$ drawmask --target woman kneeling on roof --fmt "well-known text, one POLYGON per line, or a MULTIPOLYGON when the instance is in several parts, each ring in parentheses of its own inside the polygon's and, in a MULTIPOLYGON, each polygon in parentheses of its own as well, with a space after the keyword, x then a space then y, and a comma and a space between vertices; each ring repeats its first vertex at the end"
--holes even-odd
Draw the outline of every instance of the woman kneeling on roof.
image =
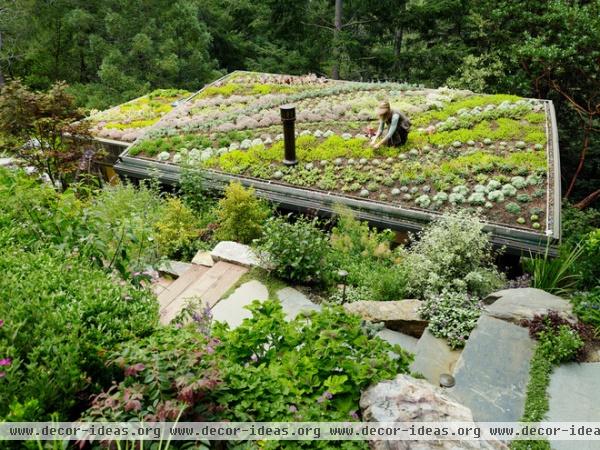
POLYGON ((383 101, 379 106, 377 110, 377 114, 379 117, 379 127, 377 133, 371 140, 371 144, 374 148, 378 148, 382 145, 398 147, 406 143, 408 137, 408 133, 411 125, 409 118, 401 112, 391 109, 389 101, 383 101), (382 134, 386 126, 388 127, 388 132, 378 143, 377 140, 382 134))

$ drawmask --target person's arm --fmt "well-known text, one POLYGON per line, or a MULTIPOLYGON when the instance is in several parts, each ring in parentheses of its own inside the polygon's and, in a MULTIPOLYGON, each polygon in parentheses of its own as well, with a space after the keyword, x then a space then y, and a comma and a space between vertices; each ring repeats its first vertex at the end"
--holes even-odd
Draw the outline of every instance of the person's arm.
POLYGON ((374 142, 380 137, 383 132, 384 128, 385 125, 383 120, 380 120, 378 129, 375 135, 372 137, 371 141, 374 142))
POLYGON ((392 137, 395 132, 397 128, 400 117, 398 113, 394 113, 392 117, 391 123, 388 132, 385 137, 381 140, 380 144, 383 144, 387 142, 392 137))

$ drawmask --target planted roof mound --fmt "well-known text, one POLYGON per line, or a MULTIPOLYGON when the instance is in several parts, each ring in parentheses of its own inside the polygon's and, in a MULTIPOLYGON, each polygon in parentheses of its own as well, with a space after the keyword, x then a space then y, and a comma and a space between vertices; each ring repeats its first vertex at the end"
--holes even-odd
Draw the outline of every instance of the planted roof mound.
POLYGON ((329 210, 332 203, 345 203, 359 211, 363 218, 382 218, 381 223, 388 225, 422 224, 441 212, 456 208, 466 208, 478 211, 490 225, 490 230, 506 236, 534 240, 544 236, 559 237, 558 149, 553 105, 548 100, 526 99, 511 95, 481 95, 465 90, 429 89, 397 83, 373 83, 330 80, 313 76, 292 76, 245 72, 234 72, 202 89, 147 128, 124 154, 120 170, 141 176, 146 168, 158 165, 168 178, 183 164, 203 168, 216 186, 234 178, 255 186, 258 193, 277 201, 295 202, 297 207, 329 210), (376 107, 382 100, 389 100, 393 109, 401 111, 409 116, 412 126, 407 143, 399 148, 383 147, 375 150, 368 144, 377 127, 376 107), (296 106, 297 155, 300 163, 293 167, 285 166, 279 106, 292 103, 296 106))
POLYGON ((132 142, 143 134, 149 127, 157 122, 166 114, 171 111, 177 106, 180 101, 192 94, 187 91, 175 89, 158 89, 148 94, 107 110, 92 114, 88 120, 92 122, 92 132, 95 137, 125 142, 132 142))

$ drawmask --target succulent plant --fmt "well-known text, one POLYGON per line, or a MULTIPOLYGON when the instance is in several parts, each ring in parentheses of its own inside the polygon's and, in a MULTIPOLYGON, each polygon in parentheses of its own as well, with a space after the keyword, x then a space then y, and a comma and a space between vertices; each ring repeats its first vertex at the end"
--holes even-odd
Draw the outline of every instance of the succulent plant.
POLYGON ((538 151, 545 149, 543 148, 545 147, 541 144, 538 143, 534 145, 534 149, 538 151))
POLYGON ((483 193, 477 192, 473 192, 469 197, 467 201, 471 204, 474 205, 484 205, 486 201, 485 195, 483 193))
POLYGON ((343 162, 342 158, 336 158, 333 162, 335 166, 340 166, 344 163, 343 162))
POLYGON ((541 227, 540 223, 538 222, 534 222, 533 224, 532 222, 532 227, 535 229, 540 229, 541 227))
POLYGON ((327 131, 323 133, 323 137, 327 138, 332 136, 336 133, 332 132, 334 131, 328 130, 327 131))
POLYGON ((416 187, 414 186, 410 188, 409 191, 411 194, 415 194, 419 192, 419 189, 416 187))
POLYGON ((452 146, 455 148, 459 148, 463 145, 462 144, 461 142, 457 140, 452 143, 452 146))
POLYGON ((340 136, 345 140, 348 140, 352 138, 352 135, 349 133, 344 133, 340 136))
POLYGON ((442 203, 447 201, 449 196, 448 195, 447 193, 443 192, 437 192, 433 197, 433 201, 437 203, 442 203))
POLYGON ((400 195, 401 191, 399 188, 393 188, 391 191, 391 195, 393 196, 397 196, 400 195))
POLYGON ((369 190, 365 189, 362 189, 359 194, 360 197, 368 197, 370 193, 369 190))
POLYGON ((541 217, 543 215, 544 211, 542 208, 538 207, 531 207, 529 210, 529 214, 532 215, 540 216, 541 217))
POLYGON ((530 216, 530 220, 533 222, 535 222, 539 221, 539 216, 535 214, 534 214, 530 216))
POLYGON ((502 185, 499 181, 493 179, 489 181, 486 187, 487 192, 490 192, 496 190, 501 189, 502 185))
POLYGON ((511 202, 505 205, 505 210, 510 213, 516 215, 520 213, 521 212, 521 208, 517 203, 511 202))
POLYGON ((470 147, 474 147, 476 145, 475 141, 471 140, 469 140, 465 143, 470 147))
POLYGON ((382 182, 385 186, 390 187, 394 185, 395 181, 390 177, 387 177, 383 178, 382 182))
POLYGON ((388 198, 386 194, 385 193, 381 193, 379 196, 379 200, 384 201, 386 201, 388 198))
POLYGON ((531 197, 527 194, 525 193, 521 193, 523 194, 518 194, 516 197, 517 201, 521 202, 522 203, 526 203, 531 201, 531 197))
POLYGON ((455 205, 464 203, 465 201, 465 195, 461 193, 457 192, 452 192, 454 193, 449 194, 448 200, 451 204, 455 205))
POLYGON ((473 187, 473 191, 477 193, 486 193, 487 191, 487 190, 486 186, 480 185, 482 184, 478 184, 473 187))
POLYGON ((356 160, 352 158, 351 158, 347 160, 347 164, 350 165, 354 165, 356 164, 356 160))
POLYGON ((431 202, 429 195, 425 194, 422 195, 415 199, 415 203, 419 206, 423 208, 426 208, 430 206, 431 202))
POLYGON ((520 189, 526 188, 528 184, 525 179, 521 176, 516 176, 511 178, 511 183, 515 188, 520 189))
POLYGON ((502 189, 503 194, 508 197, 512 197, 516 195, 517 193, 517 189, 511 184, 505 184, 506 185, 503 185, 501 191, 502 189))
POLYGON ((413 148, 414 149, 411 149, 408 153, 412 156, 418 156, 419 154, 418 150, 413 148))
POLYGON ((400 189, 400 191, 404 193, 409 192, 409 187, 407 186, 401 186, 400 189))
POLYGON ((406 160, 408 157, 409 156, 405 153, 400 153, 398 156, 399 159, 402 160, 406 160))
POLYGON ((428 193, 431 191, 431 187, 428 185, 424 185, 421 189, 423 192, 428 193))
POLYGON ((489 145, 493 144, 493 141, 489 138, 485 138, 483 141, 483 142, 485 145, 489 145))
POLYGON ((533 197, 538 198, 544 197, 546 193, 545 189, 537 189, 532 193, 533 197))
POLYGON ((279 170, 278 169, 275 173, 274 171, 273 178, 275 179, 279 179, 283 178, 283 172, 279 170))
POLYGON ((494 206, 492 202, 488 201, 484 204, 484 207, 487 209, 492 209, 494 206))
POLYGON ((304 166, 306 170, 310 170, 314 169, 314 164, 309 162, 310 163, 305 164, 305 166, 304 166))
POLYGON ((379 166, 381 163, 382 162, 378 159, 374 159, 370 161, 373 166, 379 166))
POLYGON ((407 201, 411 201, 413 197, 412 196, 411 194, 407 193, 405 194, 403 194, 402 198, 407 201))
POLYGON ((262 145, 263 143, 262 139, 260 138, 256 138, 252 140, 251 145, 251 146, 255 146, 262 145))
POLYGON ((170 159, 170 153, 165 151, 163 151, 157 155, 157 159, 160 161, 166 161, 170 159))
POLYGON ((183 155, 180 153, 178 153, 174 155, 172 161, 175 164, 180 164, 183 159, 183 155))
POLYGON ((313 135, 318 138, 324 137, 323 136, 323 132, 320 130, 318 129, 314 131, 313 135))
POLYGON ((243 149, 247 149, 251 147, 252 145, 252 141, 249 139, 244 139, 240 144, 240 148, 243 149))
POLYGON ((520 224, 525 224, 526 222, 525 218, 521 217, 520 217, 516 219, 516 222, 520 224))
POLYGON ((534 186, 539 184, 542 182, 542 178, 536 175, 530 175, 525 179, 526 183, 532 186, 534 186))
POLYGON ((394 163, 394 159, 390 157, 388 157, 385 161, 386 163, 391 165, 392 164, 394 163))
POLYGON ((329 161, 327 160, 321 160, 320 163, 321 166, 327 166, 329 163, 329 161))
POLYGON ((504 193, 500 190, 495 190, 490 192, 489 192, 487 196, 488 200, 495 202, 503 202, 505 198, 504 193))
POLYGON ((521 149, 526 148, 527 145, 526 144, 524 141, 518 141, 515 143, 515 147, 519 149, 521 149))
POLYGON ((465 196, 468 194, 469 190, 467 186, 463 185, 457 185, 459 186, 455 186, 452 190, 453 193, 461 194, 461 195, 465 196))

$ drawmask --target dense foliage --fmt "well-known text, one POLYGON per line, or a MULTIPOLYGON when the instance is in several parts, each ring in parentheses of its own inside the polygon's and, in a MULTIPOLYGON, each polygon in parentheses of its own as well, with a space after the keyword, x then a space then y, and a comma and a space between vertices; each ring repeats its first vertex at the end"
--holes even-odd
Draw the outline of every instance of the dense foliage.
MULTIPOLYGON (((307 316, 300 316, 288 323, 278 302, 268 301, 261 304, 256 301, 250 308, 254 315, 233 331, 222 325, 207 327, 208 314, 196 314, 192 323, 180 328, 163 329, 149 338, 123 346, 111 355, 112 364, 122 369, 122 378, 117 385, 97 396, 86 414, 89 418, 125 421, 135 419, 262 421, 354 421, 360 418, 358 403, 361 391, 371 384, 407 371, 410 357, 398 347, 393 347, 381 340, 369 338, 357 317, 348 316, 340 309, 329 309, 307 316), (397 356, 393 357, 388 352, 393 349, 397 356)), ((295 442, 292 447, 328 448, 328 442, 295 442)), ((287 444, 279 442, 264 442, 265 448, 282 448, 287 444)), ((354 443, 346 448, 365 448, 365 443, 354 443)))

